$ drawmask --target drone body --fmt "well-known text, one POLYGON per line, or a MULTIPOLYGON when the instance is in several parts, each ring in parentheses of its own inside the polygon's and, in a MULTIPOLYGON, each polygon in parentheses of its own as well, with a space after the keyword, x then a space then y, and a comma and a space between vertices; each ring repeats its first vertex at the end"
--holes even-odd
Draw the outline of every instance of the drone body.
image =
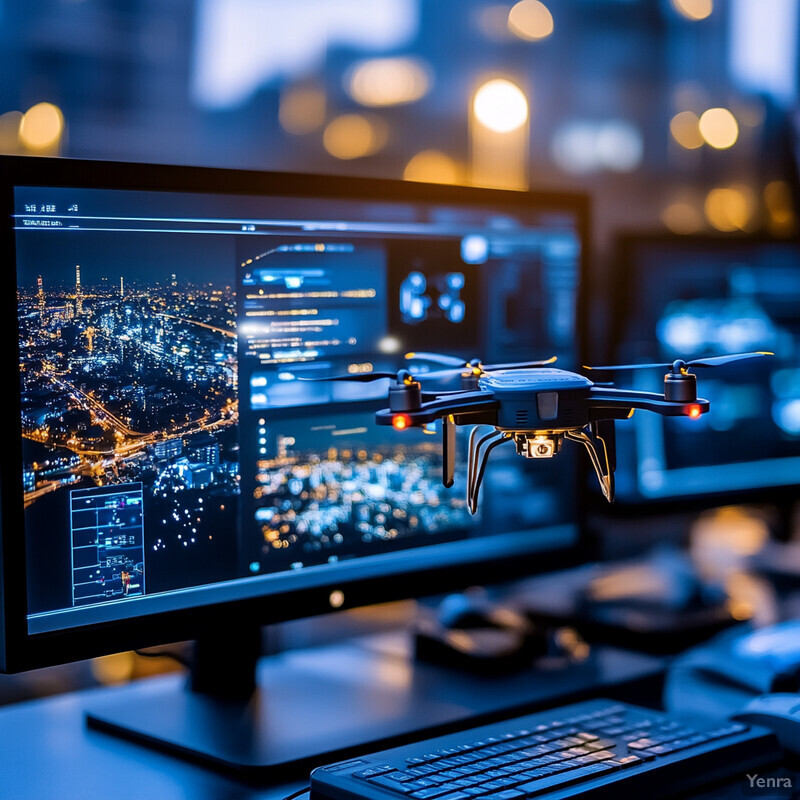
POLYGON ((489 452, 503 443, 513 442, 520 457, 540 459, 556 457, 565 439, 584 445, 588 453, 604 495, 610 503, 614 498, 615 443, 615 421, 629 418, 637 408, 667 416, 684 416, 695 419, 709 410, 709 401, 697 397, 696 376, 688 370, 693 367, 710 367, 766 355, 771 353, 745 353, 686 362, 678 359, 671 364, 593 368, 606 371, 659 367, 670 369, 664 376, 664 393, 644 392, 595 384, 583 375, 549 366, 556 360, 483 366, 478 359, 465 363, 459 358, 431 353, 410 353, 406 357, 459 366, 442 371, 421 373, 416 380, 405 368, 396 373, 371 373, 326 379, 364 382, 389 377, 396 379, 389 389, 389 407, 376 412, 376 424, 393 426, 397 431, 412 427, 424 428, 440 419, 443 433, 443 483, 447 487, 453 486, 455 470, 455 426, 472 426, 469 444, 467 500, 470 513, 475 513, 489 452), (428 385, 460 374, 462 389, 455 391, 438 391, 428 385), (491 431, 478 436, 479 426, 491 426, 491 431))

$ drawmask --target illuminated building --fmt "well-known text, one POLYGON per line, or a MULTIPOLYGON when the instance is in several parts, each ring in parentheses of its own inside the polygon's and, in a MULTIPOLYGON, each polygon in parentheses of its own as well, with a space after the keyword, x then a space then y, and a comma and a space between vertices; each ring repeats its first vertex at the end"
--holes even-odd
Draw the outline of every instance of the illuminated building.
POLYGON ((36 484, 35 474, 33 470, 25 469, 23 472, 23 484, 25 492, 34 492, 36 484))
POLYGON ((189 464, 189 468, 184 472, 183 476, 188 488, 195 489, 204 488, 214 482, 214 474, 212 469, 205 464, 189 464))
POLYGON ((76 315, 81 316, 83 313, 83 297, 80 276, 80 265, 76 265, 75 303, 76 315))
POLYGON ((201 464, 213 466, 218 466, 220 459, 219 446, 213 436, 201 433, 188 438, 186 450, 189 454, 193 464, 201 464))
POLYGON ((40 319, 42 321, 44 320, 45 304, 45 299, 43 291, 43 280, 40 274, 37 279, 38 290, 37 294, 38 300, 38 304, 40 319))
POLYGON ((173 438, 162 441, 156 443, 154 449, 155 457, 159 460, 167 460, 181 455, 183 450, 181 438, 173 438))

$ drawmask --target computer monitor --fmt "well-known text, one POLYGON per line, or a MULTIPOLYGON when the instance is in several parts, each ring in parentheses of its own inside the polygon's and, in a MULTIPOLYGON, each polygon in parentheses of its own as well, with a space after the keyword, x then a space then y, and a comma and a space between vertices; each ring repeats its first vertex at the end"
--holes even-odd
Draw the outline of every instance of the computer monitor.
MULTIPOLYGON (((659 362, 749 351, 774 351, 775 357, 709 369, 697 369, 698 394, 711 402, 710 412, 697 419, 637 415, 628 423, 618 424, 617 496, 621 502, 648 503, 686 499, 702 504, 720 501, 773 499, 800 483, 800 247, 799 241, 752 237, 637 235, 620 239, 618 269, 611 282, 616 300, 611 363, 659 362)), ((628 381, 636 389, 661 390, 664 369, 617 373, 617 382, 628 381)))
MULTIPOLYGON (((455 486, 443 487, 441 434, 417 429, 401 431, 375 425, 375 412, 388 404, 389 379, 357 384, 313 379, 410 368, 417 376, 437 365, 409 351, 437 351, 491 362, 559 357, 566 367, 577 362, 577 291, 586 257, 587 203, 585 196, 483 190, 399 182, 27 158, 0 160, 6 321, 8 342, 6 397, 9 430, 2 470, 1 668, 15 671, 177 640, 196 639, 192 690, 88 715, 89 723, 219 764, 270 766, 381 737, 390 703, 367 703, 382 720, 350 718, 349 737, 287 739, 284 729, 306 713, 289 706, 289 724, 276 719, 270 700, 243 746, 240 709, 232 722, 216 701, 249 698, 255 687, 258 625, 389 600, 432 594, 545 570, 581 558, 576 450, 539 463, 498 451, 488 468, 478 514, 466 509, 465 429, 458 433, 455 486)), ((335 691, 316 679, 299 688, 312 720, 335 691)), ((391 713, 393 732, 407 723, 391 713)))
POLYGON ((559 357, 566 366, 576 363, 576 293, 586 256, 587 198, 578 195, 512 192, 361 179, 12 157, 1 160, 5 321, 9 344, 5 401, 9 423, 2 469, 2 670, 15 671, 122 650, 193 638, 235 619, 266 623, 508 578, 576 558, 579 533, 573 453, 538 463, 498 451, 489 468, 478 514, 466 509, 463 434, 454 488, 442 487, 440 436, 375 427, 374 412, 386 405, 388 380, 358 385, 300 380, 409 366, 418 373, 435 366, 403 355, 417 348, 493 360, 559 357))

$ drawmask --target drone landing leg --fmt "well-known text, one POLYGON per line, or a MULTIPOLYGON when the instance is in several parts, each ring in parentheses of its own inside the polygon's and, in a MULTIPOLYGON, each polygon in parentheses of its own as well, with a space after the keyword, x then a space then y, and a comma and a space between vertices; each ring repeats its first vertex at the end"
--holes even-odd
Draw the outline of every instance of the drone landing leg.
POLYGON ((486 434, 476 441, 478 434, 478 428, 481 427, 477 425, 472 428, 469 441, 467 481, 468 493, 468 503, 469 505, 470 488, 473 484, 475 475, 479 452, 482 446, 496 435, 497 431, 493 428, 486 434))
POLYGON ((454 485, 456 452, 455 425, 452 414, 442 418, 443 450, 443 484, 446 488, 450 488, 454 485))
POLYGON ((601 438, 604 442, 608 457, 608 462, 611 472, 614 473, 617 465, 616 452, 615 427, 615 421, 612 419, 600 420, 590 423, 590 430, 597 438, 601 438))
POLYGON ((565 437, 569 440, 583 444, 586 448, 595 471, 602 493, 608 502, 613 502, 615 493, 614 470, 612 466, 613 434, 609 436, 608 432, 604 431, 605 436, 594 430, 589 432, 583 431, 565 431, 565 437), (609 439, 608 444, 605 437, 609 439))
POLYGON ((511 439, 511 433, 496 431, 482 438, 470 459, 471 471, 471 479, 468 485, 467 503, 470 513, 474 515, 477 511, 478 500, 489 453, 499 445, 511 439), (485 447, 480 449, 485 442, 485 447))

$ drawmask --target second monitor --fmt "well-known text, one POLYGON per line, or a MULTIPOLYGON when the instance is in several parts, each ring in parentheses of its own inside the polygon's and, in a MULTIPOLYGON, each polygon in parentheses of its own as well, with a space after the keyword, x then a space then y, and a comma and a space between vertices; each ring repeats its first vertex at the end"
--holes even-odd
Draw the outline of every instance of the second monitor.
MULTIPOLYGON (((611 363, 662 362, 677 358, 690 359, 754 350, 773 351, 776 357, 750 363, 743 369, 734 364, 704 372, 700 393, 711 402, 714 412, 699 419, 666 419, 653 415, 636 415, 630 423, 619 426, 618 495, 622 501, 649 502, 682 497, 711 498, 762 494, 767 491, 800 483, 800 297, 800 244, 795 241, 749 237, 690 236, 630 236, 621 240, 618 271, 613 281, 617 295, 611 363)), ((635 388, 652 389, 663 381, 663 369, 632 372, 635 388)))

